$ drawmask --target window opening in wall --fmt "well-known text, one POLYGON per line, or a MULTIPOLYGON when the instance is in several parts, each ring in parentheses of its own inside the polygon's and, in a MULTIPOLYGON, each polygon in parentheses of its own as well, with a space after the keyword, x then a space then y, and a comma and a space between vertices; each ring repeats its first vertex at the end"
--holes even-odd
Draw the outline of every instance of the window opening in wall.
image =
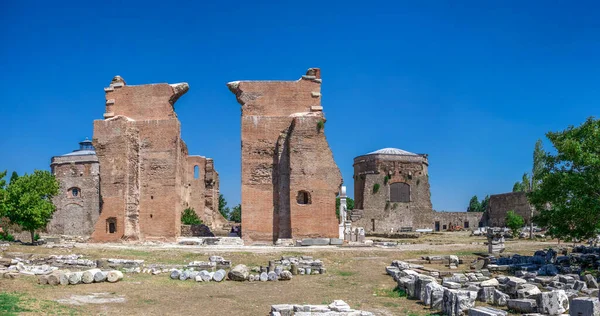
POLYGON ((470 222, 466 221, 464 223, 464 228, 469 228, 469 223, 470 222))
POLYGON ((442 228, 444 230, 448 229, 447 228, 447 225, 443 225, 442 228))
POLYGON ((300 204, 311 204, 311 200, 310 193, 306 191, 299 191, 297 197, 297 203, 300 204))
POLYGON ((392 183, 390 186, 390 201, 393 202, 410 202, 410 185, 406 183, 398 182, 396 183, 392 183))
POLYGON ((199 166, 197 165, 195 166, 194 167, 194 178, 197 179, 199 178, 199 166))
POLYGON ((73 197, 78 197, 80 194, 80 189, 75 187, 68 190, 70 191, 70 195, 73 197))
POLYGON ((112 217, 106 220, 107 226, 107 232, 110 234, 116 233, 117 228, 116 225, 116 218, 112 217))
POLYGON ((440 223, 439 221, 435 221, 435 231, 440 231, 440 223))
POLYGON ((372 223, 372 231, 375 231, 375 219, 371 219, 372 223))

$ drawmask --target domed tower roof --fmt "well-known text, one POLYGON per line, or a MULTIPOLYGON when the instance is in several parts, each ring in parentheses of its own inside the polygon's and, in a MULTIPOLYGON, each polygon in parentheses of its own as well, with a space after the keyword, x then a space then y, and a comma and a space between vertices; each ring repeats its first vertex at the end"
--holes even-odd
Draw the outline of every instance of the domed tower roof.
POLYGON ((80 147, 79 149, 75 150, 71 152, 60 156, 75 156, 92 155, 96 155, 95 148, 94 148, 91 140, 89 140, 86 136, 86 139, 79 143, 80 147))
POLYGON ((366 154, 369 155, 374 154, 393 155, 401 155, 418 156, 417 154, 400 149, 396 148, 385 148, 366 154))

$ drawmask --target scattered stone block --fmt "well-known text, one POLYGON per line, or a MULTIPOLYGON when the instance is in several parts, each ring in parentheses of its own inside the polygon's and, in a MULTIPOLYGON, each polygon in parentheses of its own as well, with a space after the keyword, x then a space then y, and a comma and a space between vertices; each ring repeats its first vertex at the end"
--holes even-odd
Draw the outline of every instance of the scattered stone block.
POLYGON ((584 316, 588 315, 593 316, 600 316, 600 302, 598 298, 582 297, 580 298, 575 298, 571 301, 569 311, 569 316, 584 316))
POLYGON ((569 310, 569 300, 567 295, 564 290, 556 290, 549 292, 542 292, 537 296, 537 300, 538 312, 545 314, 554 315, 559 315, 569 310))
POLYGON ((536 309, 537 305, 536 300, 532 299, 510 299, 508 300, 507 301, 507 306, 509 310, 519 313, 532 313, 536 312, 536 309))
POLYGON ((247 266, 242 264, 239 264, 229 271, 228 276, 229 280, 240 281, 244 281, 248 278, 249 272, 249 270, 247 266))
POLYGON ((468 316, 505 316, 509 314, 505 311, 500 310, 488 307, 475 307, 470 309, 469 308, 468 316))

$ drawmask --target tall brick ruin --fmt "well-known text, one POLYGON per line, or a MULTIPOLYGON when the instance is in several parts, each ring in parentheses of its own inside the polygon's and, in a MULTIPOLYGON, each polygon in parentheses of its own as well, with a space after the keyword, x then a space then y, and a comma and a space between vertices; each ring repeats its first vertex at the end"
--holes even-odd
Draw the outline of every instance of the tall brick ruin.
POLYGON ((211 159, 199 156, 189 156, 187 146, 181 138, 180 123, 174 110, 174 103, 190 89, 187 83, 171 84, 153 84, 133 86, 127 85, 121 77, 116 76, 105 90, 106 98, 106 109, 103 120, 94 120, 94 136, 93 141, 100 166, 101 213, 92 235, 94 241, 138 240, 157 239, 172 240, 180 235, 180 223, 181 211, 191 206, 207 225, 215 229, 223 226, 227 221, 218 213, 219 180, 211 159))
POLYGON ((342 181, 341 174, 335 162, 324 133, 325 118, 321 104, 321 86, 320 69, 312 68, 298 81, 238 81, 229 83, 228 87, 236 96, 238 101, 242 106, 241 130, 242 152, 242 237, 247 241, 275 241, 279 239, 321 237, 338 238, 338 224, 335 213, 335 199, 342 181))

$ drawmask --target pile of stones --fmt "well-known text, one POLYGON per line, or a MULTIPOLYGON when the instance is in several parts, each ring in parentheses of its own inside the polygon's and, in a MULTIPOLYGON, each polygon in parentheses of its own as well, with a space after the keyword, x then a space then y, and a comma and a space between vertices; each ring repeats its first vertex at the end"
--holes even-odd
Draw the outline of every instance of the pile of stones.
POLYGON ((440 278, 421 266, 402 261, 393 261, 391 266, 386 267, 386 272, 392 276, 400 289, 404 290, 409 298, 418 299, 433 310, 438 310, 447 315, 482 315, 486 316, 497 315, 508 315, 505 311, 494 308, 475 307, 476 300, 494 306, 505 307, 516 313, 538 313, 542 315, 559 315, 570 309, 571 315, 600 315, 600 306, 596 279, 590 275, 585 275, 582 279, 577 275, 538 276, 536 271, 517 270, 517 276, 510 276, 500 275, 493 277, 489 270, 484 269, 469 273, 456 273, 440 278))
POLYGON ((298 257, 288 256, 282 256, 281 259, 269 261, 268 266, 255 267, 253 271, 262 273, 264 272, 268 273, 272 271, 278 273, 282 271, 290 271, 294 275, 326 274, 326 269, 321 260, 315 259, 311 256, 302 256, 298 257))
POLYGON ((58 270, 46 275, 41 275, 38 280, 41 285, 69 285, 84 284, 99 283, 107 281, 113 283, 117 282, 123 279, 123 273, 117 270, 105 271, 96 268, 85 271, 72 272, 63 270, 58 270))
POLYGON ((328 305, 292 305, 288 304, 272 305, 271 308, 270 316, 290 316, 313 315, 342 316, 372 316, 375 314, 369 312, 351 309, 348 304, 341 300, 336 300, 328 305))

